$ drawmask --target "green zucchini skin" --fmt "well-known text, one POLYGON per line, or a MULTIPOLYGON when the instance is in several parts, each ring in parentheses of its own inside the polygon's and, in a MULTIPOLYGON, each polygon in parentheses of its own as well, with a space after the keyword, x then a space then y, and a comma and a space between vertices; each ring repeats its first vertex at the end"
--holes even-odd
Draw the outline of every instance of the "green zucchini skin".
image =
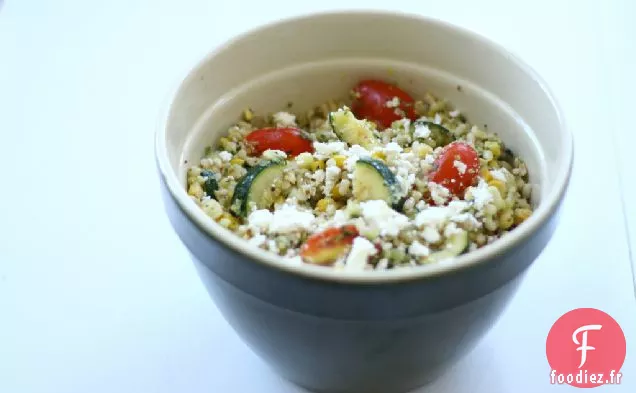
POLYGON ((468 232, 464 231, 453 235, 448 239, 446 241, 445 248, 441 250, 434 252, 427 256, 424 262, 427 263, 433 263, 437 262, 460 255, 464 253, 468 250, 469 243, 468 232))
POLYGON ((427 126, 431 132, 429 136, 423 139, 426 142, 433 142, 434 146, 433 147, 445 146, 454 141, 453 135, 451 133, 447 128, 443 126, 433 122, 424 120, 418 120, 413 123, 412 132, 414 132, 416 126, 420 125, 423 126, 427 126))
POLYGON ((402 193, 401 187, 396 177, 386 165, 382 162, 372 158, 365 157, 359 159, 356 163, 356 168, 354 176, 354 189, 358 189, 364 199, 381 199, 394 208, 399 207, 402 193))
POLYGON ((239 180, 235 187, 231 201, 230 212, 236 216, 245 218, 248 213, 249 202, 255 202, 259 208, 268 208, 270 205, 263 200, 264 193, 274 180, 282 175, 286 162, 282 160, 263 161, 249 169, 247 173, 239 180))

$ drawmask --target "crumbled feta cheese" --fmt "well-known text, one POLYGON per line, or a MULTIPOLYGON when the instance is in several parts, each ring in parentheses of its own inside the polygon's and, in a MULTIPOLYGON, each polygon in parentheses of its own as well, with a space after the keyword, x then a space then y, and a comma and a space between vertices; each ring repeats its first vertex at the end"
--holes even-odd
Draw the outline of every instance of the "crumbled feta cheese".
POLYGON ((504 168, 497 168, 499 169, 494 169, 490 171, 491 176, 495 179, 504 182, 508 181, 507 180, 507 174, 509 174, 509 172, 504 168))
POLYGON ((460 160, 455 160, 453 163, 454 167, 458 169, 459 174, 463 175, 466 171, 467 169, 467 165, 460 160))
POLYGON ((340 176, 341 169, 335 165, 335 163, 331 164, 330 160, 326 169, 325 174, 326 172, 325 181, 324 192, 327 196, 331 195, 332 190, 340 176))
POLYGON ((390 154, 397 154, 403 151, 402 147, 398 144, 394 142, 389 142, 384 148, 384 152, 390 154))
POLYGON ((460 233, 464 232, 459 228, 457 226, 454 222, 449 222, 446 226, 444 230, 444 236, 447 238, 459 233, 460 233))
POLYGON ((427 206, 426 202, 424 200, 420 200, 415 206, 418 211, 424 210, 427 206))
POLYGON ((394 108, 399 106, 400 104, 400 99, 397 97, 393 97, 393 98, 385 103, 386 107, 390 108, 394 108))
POLYGON ((222 151, 220 152, 219 153, 219 158, 225 162, 229 162, 232 158, 233 157, 232 154, 226 151, 222 151))
POLYGON ((438 113, 436 113, 434 119, 434 123, 439 124, 437 125, 441 125, 442 119, 440 114, 438 113))
POLYGON ((431 226, 426 226, 423 231, 422 233, 422 237, 429 243, 434 244, 440 241, 441 239, 440 232, 439 234, 438 230, 431 226))
POLYGON ((256 232, 264 231, 268 230, 273 218, 273 214, 269 210, 265 209, 259 209, 261 210, 256 210, 251 213, 248 217, 248 226, 256 232))
POLYGON ((384 258, 377 262, 375 269, 378 270, 383 270, 387 269, 388 265, 388 261, 389 262, 387 258, 384 258))
POLYGON ((352 247, 349 253, 344 266, 345 270, 356 271, 364 270, 368 262, 368 257, 375 255, 378 251, 374 245, 370 241, 363 237, 358 236, 354 239, 352 247))
POLYGON ((318 170, 317 170, 312 174, 308 172, 307 174, 315 181, 318 183, 322 183, 325 179, 325 171, 321 169, 320 169, 318 170))
POLYGON ((346 223, 348 219, 348 215, 344 210, 340 209, 336 211, 331 221, 328 224, 335 226, 339 226, 344 224, 346 223))
POLYGON ((440 227, 447 221, 448 217, 448 208, 444 206, 432 206, 423 210, 416 215, 415 220, 415 225, 419 227, 427 226, 440 227))
POLYGON ((419 257, 424 257, 429 255, 430 251, 428 247, 422 244, 417 241, 415 241, 409 246, 408 251, 408 253, 414 256, 419 257))
POLYGON ((387 205, 386 201, 380 200, 363 201, 360 205, 362 210, 362 215, 367 223, 380 231, 381 235, 391 236, 395 237, 403 229, 409 225, 409 219, 404 215, 397 212, 387 205))
POLYGON ((481 227, 481 223, 475 218, 473 214, 469 213, 461 213, 455 215, 450 218, 454 222, 462 224, 467 229, 475 229, 481 227))
POLYGON ((473 186, 469 187, 467 191, 467 198, 474 201, 475 206, 478 210, 482 210, 484 207, 486 205, 494 200, 493 196, 489 189, 488 185, 484 180, 480 180, 477 186, 473 186))
POLYGON ((284 204, 282 207, 275 211, 269 225, 269 231, 272 233, 285 234, 300 230, 306 230, 310 228, 316 217, 310 212, 298 209, 297 206, 290 204, 284 204))
POLYGON ((419 123, 416 123, 414 132, 413 136, 416 138, 428 138, 430 135, 431 131, 427 125, 419 123))
POLYGON ((435 203, 440 205, 446 202, 450 196, 450 191, 445 187, 441 185, 434 182, 429 182, 428 187, 430 191, 431 197, 435 203))
POLYGON ((286 153, 280 150, 274 150, 268 149, 263 152, 262 157, 263 158, 269 160, 273 160, 286 159, 287 155, 286 153))
POLYGON ((483 154, 483 158, 488 161, 492 160, 494 157, 493 158, 493 154, 490 150, 486 150, 481 154, 483 154))
POLYGON ((449 115, 454 118, 458 117, 460 115, 460 111, 458 110, 454 110, 450 112, 449 111, 449 115))
POLYGON ((343 142, 325 142, 327 143, 319 142, 314 142, 313 145, 315 152, 321 155, 328 156, 334 154, 343 153, 346 148, 346 144, 343 142))
POLYGON ((259 234, 257 235, 256 235, 249 240, 249 243, 259 247, 265 243, 267 239, 267 238, 265 235, 259 234))
POLYGON ((296 126, 296 119, 295 115, 292 114, 287 112, 278 112, 273 114, 273 119, 277 126, 296 126))

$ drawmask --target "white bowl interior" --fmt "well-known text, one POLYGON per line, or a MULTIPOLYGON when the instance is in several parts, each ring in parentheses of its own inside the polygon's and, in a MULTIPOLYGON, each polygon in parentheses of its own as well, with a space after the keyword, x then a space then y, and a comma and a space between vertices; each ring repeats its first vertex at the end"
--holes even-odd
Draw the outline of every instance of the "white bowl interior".
MULTIPOLYGON (((176 88, 157 135, 158 161, 172 193, 195 221, 216 237, 258 259, 274 262, 276 257, 264 255, 242 242, 228 238, 225 230, 208 219, 188 198, 185 189, 185 169, 200 159, 205 146, 217 140, 238 117, 244 108, 250 107, 259 113, 280 110, 291 100, 294 104, 292 111, 300 111, 328 100, 345 96, 353 84, 362 78, 376 77, 396 82, 417 98, 429 91, 452 102, 472 122, 499 134, 507 145, 528 164, 530 182, 535 186, 533 201, 539 208, 530 218, 504 239, 461 257, 455 262, 474 263, 530 234, 551 214, 563 194, 569 177, 572 155, 572 141, 550 92, 534 72, 508 52, 477 35, 439 21, 396 13, 376 12, 335 12, 294 18, 263 27, 240 36, 202 60, 176 88)), ((434 270, 438 267, 428 266, 421 269, 434 270)), ((309 272, 313 266, 302 267, 309 272)))

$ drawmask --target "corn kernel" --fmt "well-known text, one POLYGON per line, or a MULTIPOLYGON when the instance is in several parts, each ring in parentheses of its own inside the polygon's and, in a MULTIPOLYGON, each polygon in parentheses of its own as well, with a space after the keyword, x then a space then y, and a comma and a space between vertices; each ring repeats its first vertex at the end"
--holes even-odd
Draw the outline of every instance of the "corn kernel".
POLYGON ((243 165, 245 161, 244 159, 237 157, 235 157, 230 160, 231 165, 232 164, 239 165, 243 165))
POLYGON ((325 212, 332 201, 331 200, 327 198, 323 198, 318 201, 316 205, 316 210, 318 211, 325 212))
POLYGON ((487 182, 489 182, 494 179, 487 168, 482 166, 480 170, 480 176, 487 182))
POLYGON ((485 143, 484 141, 484 147, 490 151, 492 152, 494 158, 497 159, 501 154, 501 147, 499 143, 490 141, 486 141, 485 143))
POLYGON ((228 213, 223 213, 218 221, 220 225, 232 230, 237 228, 239 223, 237 219, 232 215, 228 213))
POLYGON ((189 186, 188 190, 188 194, 197 198, 201 198, 203 195, 203 189, 200 183, 196 182, 194 182, 189 186))
POLYGON ((514 221, 515 225, 518 225, 527 219, 532 213, 531 209, 525 208, 519 208, 514 210, 514 221))
POLYGON ((385 153, 380 151, 375 151, 377 152, 372 153, 372 157, 378 159, 382 160, 386 160, 386 155, 385 153))
POLYGON ((423 158, 425 157, 433 151, 432 147, 426 144, 420 144, 416 149, 415 153, 419 158, 423 158))
POLYGON ((346 160, 346 156, 342 155, 335 155, 333 158, 337 166, 342 169, 346 160))
POLYGON ((342 197, 342 196, 340 192, 339 185, 336 185, 332 188, 331 193, 331 194, 334 199, 338 199, 342 197))
POLYGON ((489 181, 488 180, 488 184, 498 189, 501 196, 504 197, 506 196, 506 185, 500 180, 494 179, 489 181))
POLYGON ((406 153, 410 153, 412 151, 411 147, 408 147, 404 149, 405 154, 406 153))
POLYGON ((248 108, 243 111, 243 117, 245 121, 250 122, 253 118, 253 113, 251 109, 248 108))
POLYGON ((507 209, 502 212, 499 218, 499 227, 502 229, 506 230, 510 228, 513 224, 514 222, 513 211, 509 209, 507 209))
POLYGON ((325 162, 321 160, 315 160, 317 161, 313 161, 310 165, 310 169, 314 171, 318 170, 319 169, 324 169, 325 167, 325 162))

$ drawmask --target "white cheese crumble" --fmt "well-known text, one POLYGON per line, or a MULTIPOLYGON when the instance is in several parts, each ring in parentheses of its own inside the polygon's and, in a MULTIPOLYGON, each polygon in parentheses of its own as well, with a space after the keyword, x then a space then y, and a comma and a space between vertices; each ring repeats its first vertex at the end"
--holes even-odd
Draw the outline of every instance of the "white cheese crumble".
POLYGON ((343 153, 346 149, 346 144, 343 142, 325 142, 327 143, 319 142, 314 142, 313 145, 315 152, 321 155, 328 156, 334 154, 343 153))
POLYGON ((428 187, 430 191, 431 197, 436 204, 443 204, 447 201, 450 196, 449 190, 445 187, 441 185, 434 182, 429 182, 428 187))
POLYGON ((399 106, 400 104, 400 99, 397 97, 393 97, 393 98, 385 103, 386 107, 390 108, 394 108, 399 106))
POLYGON ((434 244, 440 241, 442 239, 438 230, 431 226, 426 226, 423 231, 422 233, 422 237, 429 243, 434 244))
POLYGON ((472 186, 468 188, 467 197, 468 198, 474 201, 475 206, 478 210, 482 210, 487 204, 493 201, 493 196, 489 189, 488 185, 484 180, 480 180, 477 186, 472 186))
POLYGON ((259 247, 265 243, 267 239, 267 238, 265 235, 259 234, 257 235, 256 235, 249 240, 249 243, 259 247))
POLYGON ((464 232, 459 228, 457 226, 454 222, 449 222, 446 226, 444 230, 444 235, 447 239, 453 235, 464 232))
POLYGON ((269 210, 265 209, 259 209, 261 210, 256 210, 251 213, 248 217, 248 225, 254 232, 266 231, 269 227, 271 223, 273 218, 273 214, 269 210))
POLYGON ((273 119, 277 126, 296 126, 296 116, 290 113, 281 111, 273 114, 273 119))
POLYGON ((359 271, 364 270, 368 262, 368 257, 375 255, 378 251, 374 245, 370 241, 363 237, 358 236, 354 239, 352 247, 347 257, 344 268, 345 270, 354 271, 359 271))
POLYGON ((436 113, 434 119, 434 123, 439 124, 437 125, 441 125, 442 119, 440 114, 438 113, 436 113))
POLYGON ((507 180, 507 174, 509 174, 509 172, 504 168, 497 168, 499 169, 494 169, 490 171, 491 176, 495 179, 504 182, 508 181, 507 180))
POLYGON ((220 152, 219 153, 219 158, 221 158, 221 160, 225 162, 229 162, 232 158, 233 157, 232 154, 226 151, 222 151, 220 152))
POLYGON ((310 212, 298 209, 297 206, 289 204, 284 204, 282 207, 274 212, 272 219, 269 225, 269 231, 272 233, 284 234, 288 233, 292 233, 299 230, 305 230, 309 229, 315 220, 315 216, 310 212))
POLYGON ((387 205, 386 201, 380 200, 363 201, 360 205, 362 210, 362 215, 367 223, 380 231, 381 236, 397 236, 400 231, 409 225, 409 218, 397 212, 387 205))
POLYGON ((340 176, 341 169, 338 167, 331 160, 327 162, 328 165, 325 172, 326 173, 325 180, 324 192, 326 196, 330 196, 332 190, 340 176))
POLYGON ((458 172, 462 175, 465 174, 465 173, 467 169, 467 165, 461 161, 459 160, 455 160, 453 163, 454 167, 457 168, 458 172))
POLYGON ((268 149, 263 152, 262 156, 264 159, 271 160, 286 159, 287 155, 286 153, 280 150, 274 150, 268 149))
POLYGON ((345 167, 352 177, 351 171, 352 173, 355 169, 355 165, 358 159, 366 157, 370 157, 371 153, 360 145, 354 145, 344 152, 348 157, 345 161, 345 167))
POLYGON ((458 110, 454 110, 450 112, 449 111, 449 115, 454 118, 458 117, 460 115, 460 111, 458 110))
POLYGON ((388 154, 397 154, 401 152, 402 152, 403 149, 402 148, 398 143, 394 142, 389 142, 384 148, 384 152, 388 154))
POLYGON ((424 124, 420 124, 416 123, 413 136, 416 138, 428 138, 430 135, 431 131, 428 126, 424 124))
POLYGON ((414 256, 419 257, 424 257, 429 255, 430 251, 428 247, 422 244, 417 241, 415 241, 409 246, 408 251, 408 253, 414 256))

